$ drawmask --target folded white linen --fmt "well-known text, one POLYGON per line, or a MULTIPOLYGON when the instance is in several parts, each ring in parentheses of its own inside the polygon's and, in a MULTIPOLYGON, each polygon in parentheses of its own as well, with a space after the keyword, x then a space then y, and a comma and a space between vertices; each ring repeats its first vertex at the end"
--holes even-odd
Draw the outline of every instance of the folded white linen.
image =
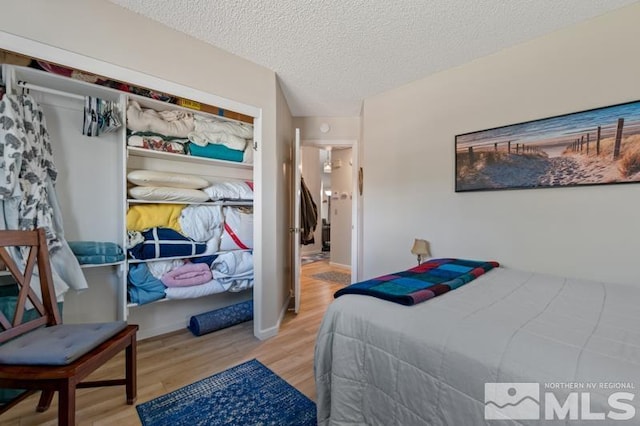
POLYGON ((226 281, 227 278, 248 278, 253 276, 253 257, 251 251, 241 251, 235 250, 219 255, 213 262, 211 268, 215 279, 226 281))
POLYGON ((204 284, 186 287, 170 287, 165 290, 166 297, 169 299, 183 299, 196 298, 227 291, 230 286, 224 286, 215 279, 204 284))
POLYGON ((202 242, 214 239, 220 239, 224 225, 224 218, 222 210, 222 206, 198 205, 189 205, 182 210, 179 219, 180 226, 184 235, 196 241, 202 242))
POLYGON ((161 134, 166 136, 187 137, 190 132, 195 129, 193 114, 189 112, 179 110, 163 111, 158 112, 152 109, 143 109, 138 102, 130 99, 127 110, 127 128, 133 131, 152 132, 161 134))
POLYGON ((253 125, 238 122, 226 121, 202 117, 203 116, 196 115, 194 125, 196 132, 203 131, 217 133, 226 133, 245 139, 249 139, 253 138, 253 125))

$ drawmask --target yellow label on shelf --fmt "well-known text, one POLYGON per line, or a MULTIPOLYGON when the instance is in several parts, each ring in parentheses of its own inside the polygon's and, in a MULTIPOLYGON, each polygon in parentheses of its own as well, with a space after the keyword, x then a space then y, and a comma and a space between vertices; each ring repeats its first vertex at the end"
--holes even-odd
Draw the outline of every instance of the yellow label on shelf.
POLYGON ((186 99, 179 99, 179 105, 188 108, 196 110, 201 110, 201 104, 198 102, 186 99))

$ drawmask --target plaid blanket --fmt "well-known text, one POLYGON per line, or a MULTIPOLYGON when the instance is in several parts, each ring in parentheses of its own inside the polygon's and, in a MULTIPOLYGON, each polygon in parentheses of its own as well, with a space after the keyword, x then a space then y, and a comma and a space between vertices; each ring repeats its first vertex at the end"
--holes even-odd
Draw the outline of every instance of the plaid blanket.
POLYGON ((337 298, 342 295, 349 294, 367 295, 406 305, 413 305, 430 299, 462 286, 495 267, 499 266, 499 262, 491 261, 479 261, 449 258, 432 259, 411 269, 375 278, 350 285, 339 290, 333 296, 337 298))

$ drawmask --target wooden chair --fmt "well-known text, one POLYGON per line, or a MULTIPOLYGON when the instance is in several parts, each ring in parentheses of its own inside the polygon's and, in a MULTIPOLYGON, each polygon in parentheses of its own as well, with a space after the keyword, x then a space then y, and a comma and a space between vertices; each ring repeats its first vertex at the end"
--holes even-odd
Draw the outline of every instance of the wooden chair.
POLYGON ((75 400, 76 388, 119 385, 125 385, 127 404, 133 404, 136 398, 136 339, 137 325, 127 325, 124 321, 96 324, 62 324, 54 291, 45 234, 41 228, 35 231, 0 231, 0 257, 17 284, 19 292, 16 298, 15 311, 6 315, 0 311, 0 388, 21 389, 26 390, 13 400, 0 407, 0 415, 30 395, 38 391, 42 392, 37 408, 38 413, 49 409, 54 392, 58 391, 58 425, 75 425, 75 400), (126 362, 124 379, 81 382, 85 377, 124 349, 126 362), (10 255, 7 247, 27 247, 25 265, 23 272, 10 255), (40 286, 41 300, 30 284, 36 263, 40 286), (37 317, 30 320, 25 317, 37 317))

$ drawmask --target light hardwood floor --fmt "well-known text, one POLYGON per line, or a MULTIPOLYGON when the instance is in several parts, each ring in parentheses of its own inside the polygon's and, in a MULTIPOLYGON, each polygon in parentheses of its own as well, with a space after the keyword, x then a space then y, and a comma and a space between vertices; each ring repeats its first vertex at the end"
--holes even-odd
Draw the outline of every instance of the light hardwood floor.
MULTIPOLYGON (((314 279, 312 275, 322 272, 332 271, 349 272, 343 269, 330 266, 327 261, 310 263, 303 266, 301 283, 302 291, 300 314, 287 313, 277 336, 263 342, 253 336, 253 323, 249 322, 198 337, 184 330, 138 342, 138 393, 137 404, 142 403, 251 359, 257 359, 314 401, 316 396, 313 372, 313 359, 316 334, 326 308, 333 299, 333 294, 342 285, 331 282, 314 279)), ((141 425, 135 407, 126 405, 124 391, 120 386, 111 388, 81 389, 77 390, 77 422, 81 425, 141 425)), ((13 426, 36 425, 57 425, 57 396, 46 413, 35 413, 38 394, 27 399, 0 417, 0 425, 13 426)), ((92 378, 119 377, 124 370, 124 356, 119 356, 97 371, 92 378)))

